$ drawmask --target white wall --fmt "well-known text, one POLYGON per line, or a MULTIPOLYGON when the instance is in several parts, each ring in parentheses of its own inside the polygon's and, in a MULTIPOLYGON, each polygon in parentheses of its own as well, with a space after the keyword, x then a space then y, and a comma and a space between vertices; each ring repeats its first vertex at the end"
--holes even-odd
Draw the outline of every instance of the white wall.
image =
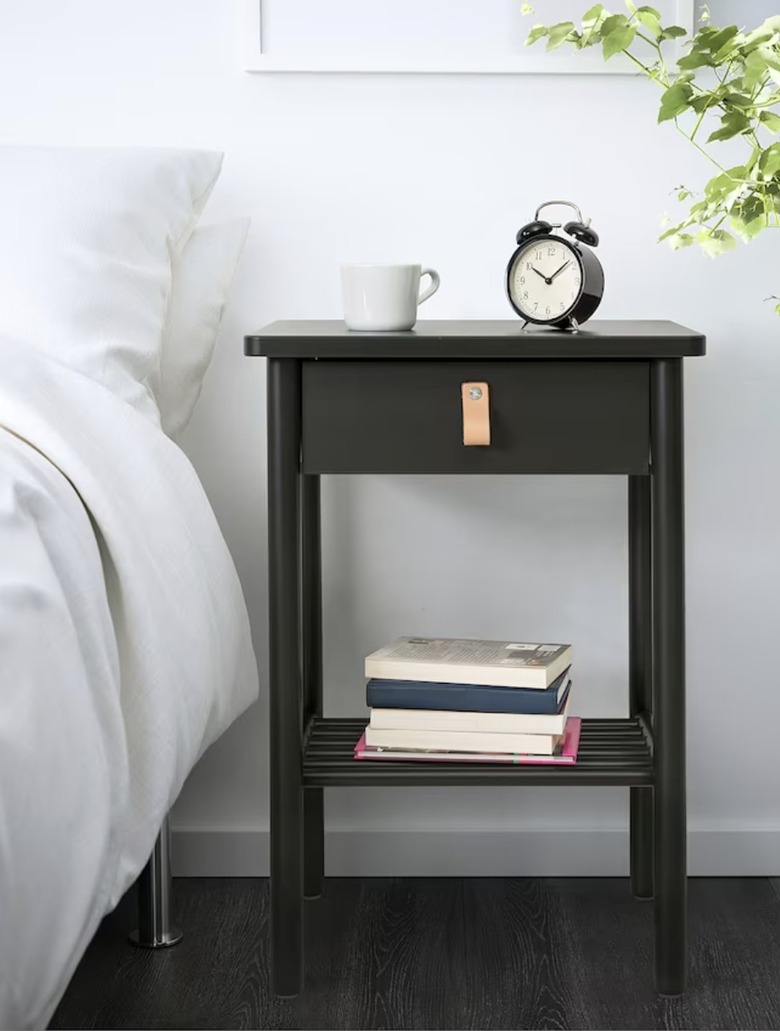
MULTIPOLYGON (((780 323, 762 299, 780 290, 780 256, 772 234, 714 264, 693 250, 674 255, 654 242, 673 185, 702 183, 709 168, 669 126, 654 127, 656 95, 645 81, 608 77, 263 77, 244 73, 237 59, 235 0, 83 0, 0 3, 0 136, 9 142, 94 143, 203 146, 224 149, 228 158, 206 218, 250 213, 254 224, 219 348, 186 444, 217 511, 246 588, 263 676, 262 701, 206 755, 177 804, 174 823, 181 831, 180 868, 210 872, 262 870, 267 823, 266 772, 264 389, 262 362, 242 358, 242 335, 277 317, 338 317, 338 263, 404 255, 439 268, 443 284, 425 317, 509 317, 501 279, 517 231, 540 201, 559 195, 578 200, 602 235, 607 291, 600 317, 669 317, 707 333, 710 354, 686 366, 690 825, 692 870, 780 873, 780 760, 776 746, 780 701, 774 655, 780 600, 780 323)), ((567 639, 576 645, 576 702, 582 714, 621 714, 626 708, 625 484, 618 478, 437 479, 404 477, 327 480, 324 486, 327 708, 334 714, 363 712, 362 656, 400 632, 567 639), (470 561, 484 567, 484 577, 461 580, 470 561)), ((612 872, 625 869, 626 793, 611 789, 461 790, 333 791, 328 800, 330 871, 612 872)), ((745 5, 724 1, 710 5, 717 21, 739 16, 745 5)), ((748 5, 756 18, 771 13, 768 0, 748 5)))

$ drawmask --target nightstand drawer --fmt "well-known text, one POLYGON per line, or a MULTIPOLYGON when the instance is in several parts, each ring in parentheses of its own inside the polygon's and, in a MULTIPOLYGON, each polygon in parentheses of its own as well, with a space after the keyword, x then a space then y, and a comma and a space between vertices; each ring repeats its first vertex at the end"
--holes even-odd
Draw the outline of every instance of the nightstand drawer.
POLYGON ((638 474, 649 473, 649 364, 642 361, 371 361, 315 360, 303 361, 302 396, 302 468, 305 473, 593 473, 638 474), (461 390, 463 382, 487 382, 490 396, 490 445, 464 446, 461 390))

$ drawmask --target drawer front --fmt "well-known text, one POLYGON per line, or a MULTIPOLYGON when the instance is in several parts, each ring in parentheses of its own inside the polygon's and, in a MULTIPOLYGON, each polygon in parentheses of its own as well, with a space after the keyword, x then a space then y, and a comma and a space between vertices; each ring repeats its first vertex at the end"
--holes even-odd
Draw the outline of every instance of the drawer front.
POLYGON ((647 473, 649 469, 649 367, 647 362, 575 361, 465 361, 319 361, 304 361, 302 377, 302 468, 308 473, 647 473), (463 445, 462 383, 483 380, 489 385, 491 443, 485 447, 463 445))

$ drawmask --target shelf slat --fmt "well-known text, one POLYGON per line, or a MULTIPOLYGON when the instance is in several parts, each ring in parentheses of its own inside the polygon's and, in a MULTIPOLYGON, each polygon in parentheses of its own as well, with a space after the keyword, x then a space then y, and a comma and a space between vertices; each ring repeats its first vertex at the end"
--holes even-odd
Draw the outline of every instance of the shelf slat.
POLYGON ((518 765, 506 763, 468 763, 401 760, 354 760, 353 749, 367 725, 366 717, 358 719, 335 718, 315 718, 310 729, 303 760, 303 779, 306 786, 367 786, 545 784, 644 785, 653 783, 653 758, 647 739, 637 718, 583 720, 578 760, 575 765, 518 765))

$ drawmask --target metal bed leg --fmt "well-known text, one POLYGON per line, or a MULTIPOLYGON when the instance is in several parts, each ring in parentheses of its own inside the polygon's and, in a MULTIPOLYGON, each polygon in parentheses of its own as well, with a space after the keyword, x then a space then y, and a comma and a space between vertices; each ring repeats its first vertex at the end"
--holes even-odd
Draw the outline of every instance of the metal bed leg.
POLYGON ((170 821, 166 816, 150 857, 138 880, 138 910, 139 926, 130 936, 131 942, 137 946, 152 949, 169 947, 181 941, 183 934, 172 925, 171 908, 172 883, 170 821))

